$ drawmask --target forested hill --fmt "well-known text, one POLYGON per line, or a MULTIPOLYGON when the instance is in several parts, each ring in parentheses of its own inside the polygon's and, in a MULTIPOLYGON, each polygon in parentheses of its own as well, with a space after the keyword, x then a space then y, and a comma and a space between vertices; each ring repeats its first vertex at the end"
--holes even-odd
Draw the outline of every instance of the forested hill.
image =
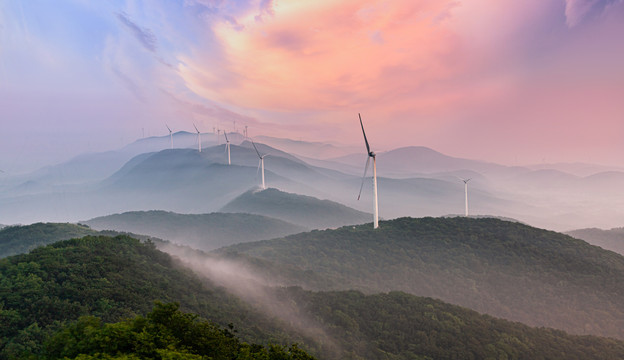
POLYGON ((62 240, 82 237, 88 235, 94 235, 98 232, 84 226, 66 223, 36 223, 28 226, 10 226, 0 229, 0 258, 27 252, 34 248, 62 240))
POLYGON ((571 336, 561 331, 544 328, 532 328, 522 324, 494 318, 435 299, 419 297, 401 292, 392 292, 384 294, 366 295, 356 291, 324 292, 310 292, 295 288, 282 289, 283 296, 289 298, 291 304, 296 304, 302 313, 320 320, 327 329, 329 335, 340 340, 343 358, 352 359, 529 359, 575 359, 579 360, 594 359, 620 359, 624 354, 624 341, 590 336, 571 336))
POLYGON ((292 224, 281 220, 259 215, 226 213, 194 214, 181 214, 170 212, 152 210, 154 211, 135 211, 95 218, 84 222, 86 224, 97 230, 114 230, 154 236, 203 250, 210 250, 237 243, 269 239, 306 231, 304 227, 292 224))
POLYGON ((379 229, 373 230, 371 225, 349 226, 334 230, 316 231, 294 235, 285 238, 233 246, 219 251, 229 257, 256 257, 274 264, 265 270, 275 276, 293 274, 288 283, 294 285, 298 284, 319 290, 359 289, 368 292, 401 290, 420 296, 430 296, 496 316, 537 326, 553 327, 579 334, 592 334, 624 338, 624 265, 624 257, 562 234, 530 227, 523 224, 488 218, 476 219, 458 217, 454 218, 405 218, 381 222, 379 229), (319 286, 321 282, 307 283, 307 278, 326 278, 327 287, 319 286))
POLYGON ((156 358, 197 358, 201 355, 228 358, 215 355, 217 350, 234 351, 242 359, 309 359, 306 353, 298 349, 310 349, 321 359, 448 359, 471 358, 582 359, 615 359, 624 357, 624 342, 602 338, 571 336, 559 331, 530 328, 524 325, 495 319, 436 300, 400 293, 366 295, 356 292, 314 293, 295 288, 276 288, 271 296, 289 316, 287 321, 271 319, 210 283, 176 267, 171 257, 158 251, 149 243, 144 244, 123 235, 113 238, 89 236, 38 248, 27 254, 0 259, 0 359, 108 358, 113 359, 156 358), (230 337, 233 333, 218 330, 204 321, 190 322, 193 316, 179 313, 176 307, 159 305, 151 312, 153 300, 178 301, 184 311, 191 311, 220 325, 233 323, 238 334, 245 342, 290 344, 299 341, 300 347, 283 348, 247 346, 230 337), (309 330, 312 323, 319 324, 321 333, 298 335, 309 330), (97 317, 77 320, 83 314, 97 317), (121 319, 130 319, 106 325, 121 319))
POLYGON ((103 323, 100 318, 89 316, 81 317, 76 323, 70 324, 58 331, 46 342, 44 353, 39 357, 47 359, 167 359, 205 359, 314 360, 314 358, 294 345, 289 348, 273 345, 267 347, 257 344, 248 344, 240 341, 231 330, 222 328, 208 321, 199 319, 195 314, 180 312, 177 304, 173 303, 166 304, 156 303, 154 310, 145 316, 139 316, 116 323, 103 323))
POLYGON ((313 229, 323 229, 354 224, 360 224, 372 220, 372 215, 354 209, 329 200, 321 200, 314 197, 285 192, 272 188, 262 190, 251 190, 242 194, 223 207, 221 211, 225 212, 258 214, 272 217, 313 229))
MULTIPOLYGON (((285 341, 274 322, 205 280, 201 280, 190 271, 177 267, 169 255, 158 251, 151 243, 141 243, 137 240, 126 236, 109 237, 99 236, 90 236, 80 239, 73 239, 34 249, 30 253, 0 259, 0 355, 0 359, 12 359, 23 353, 42 351, 41 342, 62 324, 84 315, 98 316, 105 321, 114 321, 146 313, 152 308, 154 301, 179 302, 185 311, 191 311, 214 321, 223 326, 233 322, 240 329, 240 333, 246 340, 271 339, 280 342, 285 341), (242 327, 250 321, 254 326, 242 327)), ((288 339, 299 341, 295 335, 288 335, 288 339)))

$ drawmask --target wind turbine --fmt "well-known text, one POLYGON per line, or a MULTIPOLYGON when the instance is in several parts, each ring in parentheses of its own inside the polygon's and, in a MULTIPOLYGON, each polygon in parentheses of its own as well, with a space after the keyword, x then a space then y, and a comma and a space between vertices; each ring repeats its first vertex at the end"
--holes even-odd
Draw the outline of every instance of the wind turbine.
POLYGON ((228 165, 231 165, 230 152, 230 144, 229 140, 225 131, 224 132, 224 133, 226 141, 225 148, 227 152, 228 158, 228 165))
POLYGON ((252 144, 260 160, 259 164, 259 168, 261 168, 262 174, 261 173, 262 179, 262 189, 266 189, 265 185, 264 166, 264 157, 268 154, 262 155, 260 154, 254 142, 252 140, 252 144))
POLYGON ((201 152, 201 134, 200 132, 195 125, 194 123, 193 125, 197 133, 198 139, 198 151, 201 152))
POLYGON ((370 148, 364 129, 361 117, 362 116, 358 113, 359 118, 365 142, 368 156, 360 189, 358 196, 359 201, 360 197, 371 158, 373 159, 373 185, 374 207, 374 218, 373 225, 374 229, 378 228, 378 200, 377 187, 376 164, 376 154, 370 150, 370 148))
POLYGON ((468 217, 468 188, 467 184, 471 179, 472 178, 467 179, 459 178, 464 182, 465 186, 465 216, 468 217))
POLYGON ((169 132, 170 136, 170 142, 171 146, 170 144, 171 149, 173 149, 173 145, 172 130, 167 126, 169 125, 165 124, 169 132))

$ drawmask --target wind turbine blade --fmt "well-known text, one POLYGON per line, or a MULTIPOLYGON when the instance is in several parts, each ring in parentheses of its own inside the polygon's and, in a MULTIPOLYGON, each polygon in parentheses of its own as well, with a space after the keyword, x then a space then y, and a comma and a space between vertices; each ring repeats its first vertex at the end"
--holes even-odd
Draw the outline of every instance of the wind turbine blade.
POLYGON ((252 144, 254 148, 257 153, 257 155, 260 157, 258 158, 262 158, 262 157, 259 152, 256 146, 255 145, 255 144, 252 140, 252 144))
POLYGON ((258 166, 256 176, 257 177, 259 173, 261 165, 261 161, 260 159, 258 166))
POLYGON ((165 124, 169 132, 172 133, 172 130, 167 126, 169 125, 165 124))
POLYGON ((227 134, 224 130, 224 133, 226 141, 227 142, 229 143, 228 136, 227 138, 227 134))
POLYGON ((361 185, 357 199, 358 201, 360 198, 364 183, 367 172, 370 162, 371 157, 369 156, 366 163, 364 173, 362 178, 361 185))
POLYGON ((197 133, 199 134, 200 132, 195 125, 194 123, 193 125, 197 133))
POLYGON ((361 126, 363 133, 364 138, 367 150, 367 151, 370 155, 370 147, 368 142, 367 139, 364 129, 361 117, 362 116, 358 113, 359 118, 361 126))

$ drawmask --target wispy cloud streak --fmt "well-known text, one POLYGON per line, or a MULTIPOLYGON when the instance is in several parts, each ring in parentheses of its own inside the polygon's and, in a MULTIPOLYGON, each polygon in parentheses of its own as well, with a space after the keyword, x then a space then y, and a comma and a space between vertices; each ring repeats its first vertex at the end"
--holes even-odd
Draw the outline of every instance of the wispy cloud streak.
POLYGON ((157 39, 153 32, 149 29, 140 27, 132 21, 130 19, 128 15, 122 12, 118 13, 115 14, 119 20, 132 34, 143 46, 145 48, 150 51, 155 53, 157 49, 157 39))

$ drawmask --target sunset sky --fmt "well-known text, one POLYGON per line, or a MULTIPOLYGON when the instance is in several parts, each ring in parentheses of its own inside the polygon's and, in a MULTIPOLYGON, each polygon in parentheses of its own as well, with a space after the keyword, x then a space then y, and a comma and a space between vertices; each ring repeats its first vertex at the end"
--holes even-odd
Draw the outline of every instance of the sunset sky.
POLYGON ((247 1, 190 0, 174 1, 0 0, 0 171, 19 172, 50 162, 57 162, 86 151, 100 151, 118 148, 143 136, 167 135, 166 123, 175 131, 192 131, 194 122, 205 133, 216 127, 230 131, 248 125, 250 135, 268 135, 307 140, 360 144, 361 138, 357 114, 361 112, 372 147, 378 152, 408 145, 427 146, 449 155, 516 165, 547 162, 589 162, 624 166, 624 2, 620 0, 539 0, 507 1, 495 0, 445 1, 441 0, 247 1))

